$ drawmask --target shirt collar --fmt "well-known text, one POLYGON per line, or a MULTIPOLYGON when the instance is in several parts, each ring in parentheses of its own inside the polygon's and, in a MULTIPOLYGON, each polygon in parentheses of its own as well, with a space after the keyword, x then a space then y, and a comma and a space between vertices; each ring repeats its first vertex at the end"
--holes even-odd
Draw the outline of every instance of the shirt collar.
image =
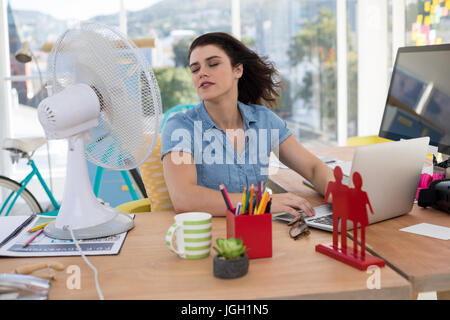
POLYGON ((238 102, 238 106, 240 110, 243 120, 246 125, 246 129, 250 128, 249 127, 249 124, 257 121, 257 118, 255 113, 255 109, 239 101, 238 102))
MULTIPOLYGON (((238 102, 238 106, 240 111, 243 118, 243 121, 245 125, 245 129, 249 128, 250 123, 258 121, 257 120, 257 116, 256 118, 255 111, 251 107, 239 101, 238 102)), ((203 100, 200 104, 199 113, 200 118, 202 121, 202 125, 204 130, 207 130, 214 127, 218 129, 220 129, 218 125, 212 120, 206 109, 203 100)))

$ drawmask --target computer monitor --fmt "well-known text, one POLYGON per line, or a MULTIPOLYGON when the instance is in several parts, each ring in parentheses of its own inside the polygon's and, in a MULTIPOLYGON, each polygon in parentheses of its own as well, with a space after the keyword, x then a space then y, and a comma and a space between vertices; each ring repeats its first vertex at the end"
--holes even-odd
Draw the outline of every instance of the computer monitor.
POLYGON ((407 139, 425 136, 430 136, 430 145, 437 146, 439 152, 450 155, 450 43, 442 45, 436 45, 413 47, 403 47, 398 50, 389 88, 387 99, 380 129, 378 136, 393 140, 407 139))

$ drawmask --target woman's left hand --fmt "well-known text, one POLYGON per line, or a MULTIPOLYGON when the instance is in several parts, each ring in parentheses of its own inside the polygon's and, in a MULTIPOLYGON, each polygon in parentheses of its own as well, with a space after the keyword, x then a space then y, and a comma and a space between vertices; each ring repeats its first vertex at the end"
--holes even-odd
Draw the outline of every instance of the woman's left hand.
POLYGON ((297 215, 301 214, 297 210, 299 209, 303 210, 308 216, 314 216, 315 214, 314 209, 310 202, 304 198, 294 194, 290 193, 282 193, 278 194, 273 194, 272 196, 271 213, 282 213, 287 212, 297 216, 297 215))

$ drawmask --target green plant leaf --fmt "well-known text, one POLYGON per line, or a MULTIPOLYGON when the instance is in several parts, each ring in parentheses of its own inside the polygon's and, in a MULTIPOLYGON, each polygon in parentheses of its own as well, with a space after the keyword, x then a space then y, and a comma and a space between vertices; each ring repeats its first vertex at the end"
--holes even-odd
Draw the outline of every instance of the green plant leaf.
POLYGON ((225 254, 227 255, 231 255, 233 248, 232 250, 232 246, 231 241, 227 240, 228 241, 224 241, 223 244, 224 248, 223 249, 225 254))
POLYGON ((243 244, 243 240, 241 238, 237 239, 233 238, 226 239, 218 238, 216 242, 220 249, 214 247, 215 251, 221 256, 228 260, 233 259, 239 258, 241 256, 246 252, 246 248, 243 244))
POLYGON ((222 251, 224 251, 224 242, 225 240, 221 238, 218 238, 216 241, 217 244, 222 251))
POLYGON ((238 250, 234 250, 232 253, 232 258, 235 258, 233 259, 240 257, 240 254, 238 250))
POLYGON ((217 248, 215 247, 212 248, 217 252, 218 255, 223 256, 223 252, 217 248))
POLYGON ((246 247, 245 246, 241 247, 241 248, 239 252, 239 256, 243 255, 245 253, 246 249, 246 247))

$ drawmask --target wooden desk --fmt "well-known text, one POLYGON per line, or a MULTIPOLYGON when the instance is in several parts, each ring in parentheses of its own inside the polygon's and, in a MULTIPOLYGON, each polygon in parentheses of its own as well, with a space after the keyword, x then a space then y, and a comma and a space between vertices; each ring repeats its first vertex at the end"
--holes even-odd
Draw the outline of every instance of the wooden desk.
MULTIPOLYGON (((441 240, 399 231, 403 228, 420 223, 427 223, 450 227, 450 215, 441 211, 430 208, 424 209, 415 204, 411 212, 406 215, 374 224, 366 228, 366 240, 369 250, 386 260, 387 264, 412 283, 413 293, 431 291, 438 291, 438 297, 449 298, 448 292, 444 292, 450 290, 450 241, 441 240)), ((271 174, 271 179, 287 191, 299 194, 309 199, 314 206, 322 204, 323 199, 318 194, 302 184, 303 177, 289 169, 277 169, 275 173, 271 174)), ((351 162, 353 155, 354 147, 337 147, 335 148, 314 148, 310 150, 319 155, 332 157, 351 162)))
MULTIPOLYGON (((197 260, 184 260, 179 258, 166 247, 164 238, 167 230, 173 222, 173 212, 156 212, 136 215, 134 229, 130 231, 119 255, 113 256, 90 256, 89 260, 96 266, 99 272, 99 280, 105 299, 298 299, 409 299, 411 294, 409 283, 389 267, 380 269, 381 289, 367 289, 367 281, 372 274, 360 271, 338 262, 314 251, 315 244, 330 242, 332 234, 314 230, 308 238, 295 241, 288 236, 288 226, 280 222, 273 222, 273 257, 251 260, 248 274, 242 278, 230 280, 224 280, 213 277, 213 249, 209 258, 197 260)), ((61 258, 1 258, 0 272, 9 272, 20 265, 45 261, 61 261, 65 266, 76 265, 81 268, 81 290, 67 290, 66 281, 70 275, 62 271, 57 273, 57 280, 53 282, 49 299, 97 299, 93 273, 80 257, 63 257, 61 258)), ((226 237, 226 218, 213 218, 213 239, 226 237)))
POLYGON ((450 291, 450 241, 436 239, 406 232, 399 231, 400 229, 420 223, 428 223, 448 227, 450 227, 450 215, 441 211, 436 210, 429 208, 425 209, 420 207, 415 204, 412 210, 409 214, 372 225, 366 229, 366 235, 367 241, 371 247, 377 254, 388 262, 390 266, 400 273, 410 281, 412 285, 413 292, 437 291, 439 296, 440 292, 450 291))

